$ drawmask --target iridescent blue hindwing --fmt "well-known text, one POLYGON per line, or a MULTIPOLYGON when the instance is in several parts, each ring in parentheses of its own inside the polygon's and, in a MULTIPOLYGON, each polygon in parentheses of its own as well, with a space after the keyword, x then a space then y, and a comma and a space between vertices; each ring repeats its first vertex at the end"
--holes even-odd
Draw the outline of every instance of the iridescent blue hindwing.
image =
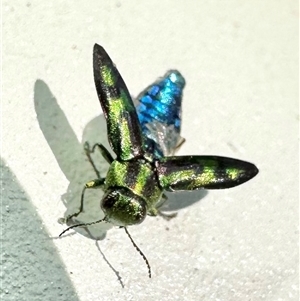
POLYGON ((145 140, 146 148, 147 152, 152 154, 156 158, 173 155, 176 149, 184 140, 180 135, 181 121, 181 108, 182 94, 185 83, 183 76, 177 70, 171 70, 166 73, 165 76, 159 79, 140 93, 137 98, 139 102, 136 108, 139 120, 145 140))

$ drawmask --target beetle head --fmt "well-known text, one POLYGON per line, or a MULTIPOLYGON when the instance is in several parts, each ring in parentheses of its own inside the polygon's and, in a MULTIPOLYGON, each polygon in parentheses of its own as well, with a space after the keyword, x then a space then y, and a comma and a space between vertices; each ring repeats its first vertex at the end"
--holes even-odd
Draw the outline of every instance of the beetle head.
POLYGON ((117 188, 108 190, 105 194, 103 198, 101 203, 101 207, 104 212, 107 221, 115 225, 125 227, 130 225, 137 224, 141 223, 145 218, 147 213, 147 206, 145 200, 128 189, 123 187, 119 187, 117 188))

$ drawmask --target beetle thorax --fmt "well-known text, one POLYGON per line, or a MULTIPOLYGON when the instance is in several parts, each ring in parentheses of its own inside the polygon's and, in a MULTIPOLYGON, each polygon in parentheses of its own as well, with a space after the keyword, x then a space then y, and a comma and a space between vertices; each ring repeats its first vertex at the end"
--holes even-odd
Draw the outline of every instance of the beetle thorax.
POLYGON ((124 162, 115 160, 110 166, 105 182, 105 191, 114 190, 121 188, 124 188, 132 192, 136 196, 137 196, 145 201, 147 211, 151 209, 161 198, 162 190, 159 185, 157 180, 156 169, 150 163, 145 160, 137 159, 139 160, 135 160, 125 161, 124 162))

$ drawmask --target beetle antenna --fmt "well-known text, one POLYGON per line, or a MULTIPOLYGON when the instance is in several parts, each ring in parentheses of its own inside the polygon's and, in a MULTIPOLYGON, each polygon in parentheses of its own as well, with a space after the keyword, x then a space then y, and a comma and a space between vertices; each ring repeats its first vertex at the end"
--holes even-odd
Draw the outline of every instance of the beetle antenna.
POLYGON ((126 227, 124 227, 126 233, 130 239, 133 245, 140 254, 144 260, 148 268, 149 279, 150 277, 151 279, 151 268, 149 263, 146 257, 140 249, 133 240, 126 227))
POLYGON ((104 221, 106 220, 106 217, 103 218, 103 219, 96 221, 88 223, 84 223, 78 224, 71 226, 66 229, 61 233, 59 234, 59 238, 60 237, 65 233, 71 229, 78 227, 81 227, 93 225, 104 221))

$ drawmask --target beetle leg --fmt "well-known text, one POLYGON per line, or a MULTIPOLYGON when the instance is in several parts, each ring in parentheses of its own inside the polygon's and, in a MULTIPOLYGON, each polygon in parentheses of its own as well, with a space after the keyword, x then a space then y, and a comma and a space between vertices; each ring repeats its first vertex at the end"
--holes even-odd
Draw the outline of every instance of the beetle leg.
POLYGON ((103 188, 103 187, 105 183, 105 178, 99 178, 101 179, 96 179, 88 182, 85 184, 81 194, 81 200, 80 207, 78 211, 70 215, 65 219, 65 223, 67 224, 69 220, 70 220, 74 217, 76 217, 81 213, 83 212, 84 208, 84 198, 85 190, 88 189, 92 189, 103 188))
POLYGON ((100 179, 100 173, 96 167, 94 162, 92 158, 91 159, 91 154, 94 153, 95 149, 98 147, 104 159, 110 164, 113 162, 113 158, 107 149, 101 144, 96 143, 91 149, 90 146, 88 142, 85 142, 84 145, 84 150, 88 159, 88 160, 92 166, 98 178, 100 179))
POLYGON ((148 211, 148 215, 152 216, 156 216, 158 215, 162 217, 167 220, 169 220, 177 216, 177 212, 173 213, 165 213, 159 210, 167 200, 169 198, 164 194, 163 194, 160 201, 159 202, 155 207, 148 211))
POLYGON ((177 216, 177 212, 171 213, 165 213, 159 210, 157 210, 157 214, 167 220, 171 220, 173 218, 177 216))

